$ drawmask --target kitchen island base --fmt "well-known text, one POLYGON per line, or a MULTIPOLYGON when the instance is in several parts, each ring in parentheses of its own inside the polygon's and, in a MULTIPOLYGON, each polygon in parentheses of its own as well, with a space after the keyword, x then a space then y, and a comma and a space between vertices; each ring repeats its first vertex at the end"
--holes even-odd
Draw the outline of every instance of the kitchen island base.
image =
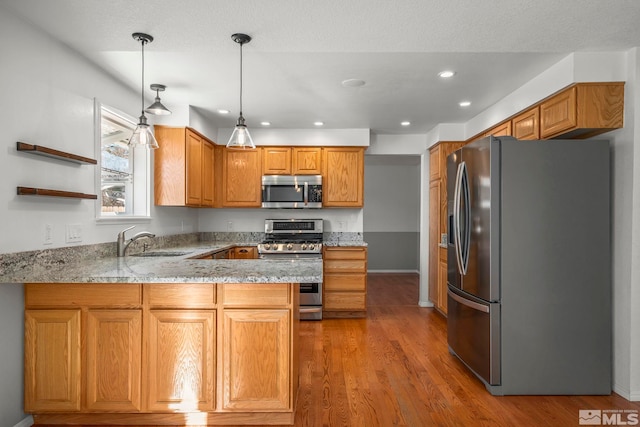
POLYGON ((217 425, 293 424, 298 383, 299 283, 90 283, 25 284, 25 412, 33 414, 35 425, 217 425))

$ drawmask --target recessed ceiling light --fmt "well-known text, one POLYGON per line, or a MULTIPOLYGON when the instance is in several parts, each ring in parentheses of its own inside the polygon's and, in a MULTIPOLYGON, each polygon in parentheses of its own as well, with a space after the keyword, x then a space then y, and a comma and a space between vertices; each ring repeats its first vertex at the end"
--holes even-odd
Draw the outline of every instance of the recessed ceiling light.
POLYGON ((411 123, 408 121, 402 121, 401 124, 403 126, 409 126, 411 123))
POLYGON ((220 114, 229 114, 230 112, 229 110, 223 109, 219 109, 218 112, 220 114))
POLYGON ((359 87, 365 85, 366 81, 359 79, 349 79, 342 81, 342 86, 345 87, 359 87))
POLYGON ((267 121, 263 121, 259 123, 263 126, 270 126, 271 124, 271 123, 267 121))
POLYGON ((442 72, 438 73, 438 76, 442 78, 449 78, 453 77, 456 73, 454 71, 446 70, 444 71, 440 71, 442 72))
POLYGON ((314 122, 314 125, 317 126, 323 126, 324 124, 325 123, 321 121, 318 121, 314 122))
POLYGON ((471 102, 469 101, 461 101, 460 103, 459 101, 459 106, 462 107, 467 107, 471 105, 471 102))

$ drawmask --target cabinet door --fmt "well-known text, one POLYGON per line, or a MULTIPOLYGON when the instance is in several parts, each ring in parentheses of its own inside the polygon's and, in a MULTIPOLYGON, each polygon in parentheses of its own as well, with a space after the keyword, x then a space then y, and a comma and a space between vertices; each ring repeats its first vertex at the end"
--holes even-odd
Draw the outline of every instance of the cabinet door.
POLYGON ((429 276, 429 297, 430 301, 437 305, 438 303, 438 294, 439 290, 438 283, 438 263, 440 236, 440 180, 430 182, 429 193, 429 276))
POLYGON ((322 149, 319 147, 294 147, 293 150, 292 173, 295 175, 315 175, 322 174, 322 149))
POLYGON ((440 260, 438 270, 438 299, 437 306, 446 316, 447 312, 447 262, 445 259, 444 261, 440 260))
POLYGON ((575 127, 577 123, 576 106, 576 86, 559 94, 544 102, 540 106, 540 133, 542 138, 547 138, 564 131, 575 127))
POLYGON ((244 246, 240 247, 235 247, 233 250, 233 259, 252 259, 257 258, 257 248, 254 246, 244 246))
POLYGON ((439 179, 441 175, 440 168, 440 144, 430 150, 430 181, 434 180, 439 179))
POLYGON ((146 393, 147 410, 152 411, 184 412, 189 411, 210 411, 214 409, 215 341, 215 310, 151 310, 145 324, 146 336, 146 353, 144 357, 146 368, 143 382, 146 393))
POLYGON ((196 134, 187 129, 186 134, 186 205, 199 206, 202 202, 202 139, 196 134))
POLYGON ((78 308, 71 310, 25 310, 25 317, 26 324, 25 331, 25 397, 24 402, 25 412, 72 412, 79 411, 81 402, 80 393, 81 380, 80 329, 81 312, 78 308))
POLYGON ((325 147, 323 150, 323 206, 330 207, 362 207, 364 203, 364 149, 355 147, 325 147))
POLYGON ((540 107, 536 107, 523 113, 512 119, 512 129, 514 137, 520 140, 537 140, 540 138, 539 115, 540 107))
POLYGON ((202 197, 201 206, 213 207, 214 203, 214 145, 207 141, 203 141, 202 148, 202 197))
POLYGON ((222 193, 223 191, 223 207, 261 207, 261 173, 260 150, 244 150, 224 149, 223 178, 222 193))
POLYGON ((512 122, 508 121, 506 122, 496 126, 485 133, 484 136, 511 136, 511 123, 512 122))
POLYGON ((223 314, 224 329, 223 360, 223 408, 227 410, 288 410, 292 408, 291 395, 291 375, 290 371, 291 361, 290 310, 286 309, 226 309, 223 314))
POLYGON ((141 384, 141 341, 142 315, 140 310, 89 310, 87 314, 86 335, 86 406, 89 411, 95 411, 136 412, 141 410, 140 388, 141 384))
POLYGON ((262 175, 290 175, 292 170, 291 167, 291 154, 292 156, 291 148, 287 147, 262 147, 262 175))

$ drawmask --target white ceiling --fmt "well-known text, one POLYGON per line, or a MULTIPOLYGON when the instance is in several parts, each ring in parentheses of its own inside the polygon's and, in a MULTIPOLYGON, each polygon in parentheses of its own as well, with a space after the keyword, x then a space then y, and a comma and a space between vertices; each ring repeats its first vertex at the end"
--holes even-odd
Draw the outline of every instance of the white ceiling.
MULTIPOLYGON (((130 37, 133 32, 145 32, 156 39, 145 48, 147 98, 152 101, 151 83, 162 83, 169 88, 160 96, 168 108, 191 105, 208 115, 217 127, 233 127, 239 109, 239 46, 230 39, 231 33, 242 32, 254 37, 244 48, 244 115, 250 129, 266 119, 275 128, 310 128, 316 119, 325 122, 327 128, 369 128, 376 133, 425 133, 439 123, 465 122, 571 52, 618 51, 640 46, 640 0, 493 0, 489 1, 455 0, 186 0, 0 0, 1 4, 70 47, 134 89, 140 91, 140 44, 130 37), (351 77, 367 81, 363 87, 343 87, 340 82, 351 77), (448 68, 458 73, 446 82, 438 77, 437 73, 448 68), (461 100, 470 100, 472 105, 464 110, 457 105, 461 100), (217 114, 218 109, 231 109, 229 116, 217 114), (402 120, 412 121, 410 127, 399 126, 402 120)), ((137 115, 139 106, 131 106, 131 115, 137 115)))

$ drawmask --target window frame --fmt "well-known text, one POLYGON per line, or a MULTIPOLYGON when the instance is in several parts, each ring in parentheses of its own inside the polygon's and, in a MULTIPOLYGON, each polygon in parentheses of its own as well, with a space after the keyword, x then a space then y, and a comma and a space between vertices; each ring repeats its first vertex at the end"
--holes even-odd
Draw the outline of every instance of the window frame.
POLYGON ((101 223, 146 222, 151 221, 151 151, 143 147, 134 146, 132 164, 133 188, 134 194, 126 194, 127 202, 131 201, 134 205, 132 214, 104 215, 102 211, 102 130, 103 109, 131 124, 133 133, 137 121, 134 117, 119 110, 94 99, 94 140, 98 161, 95 176, 95 186, 98 198, 95 208, 95 214, 96 222, 101 223), (141 184, 140 179, 144 180, 141 184), (142 192, 143 194, 136 194, 142 192))

